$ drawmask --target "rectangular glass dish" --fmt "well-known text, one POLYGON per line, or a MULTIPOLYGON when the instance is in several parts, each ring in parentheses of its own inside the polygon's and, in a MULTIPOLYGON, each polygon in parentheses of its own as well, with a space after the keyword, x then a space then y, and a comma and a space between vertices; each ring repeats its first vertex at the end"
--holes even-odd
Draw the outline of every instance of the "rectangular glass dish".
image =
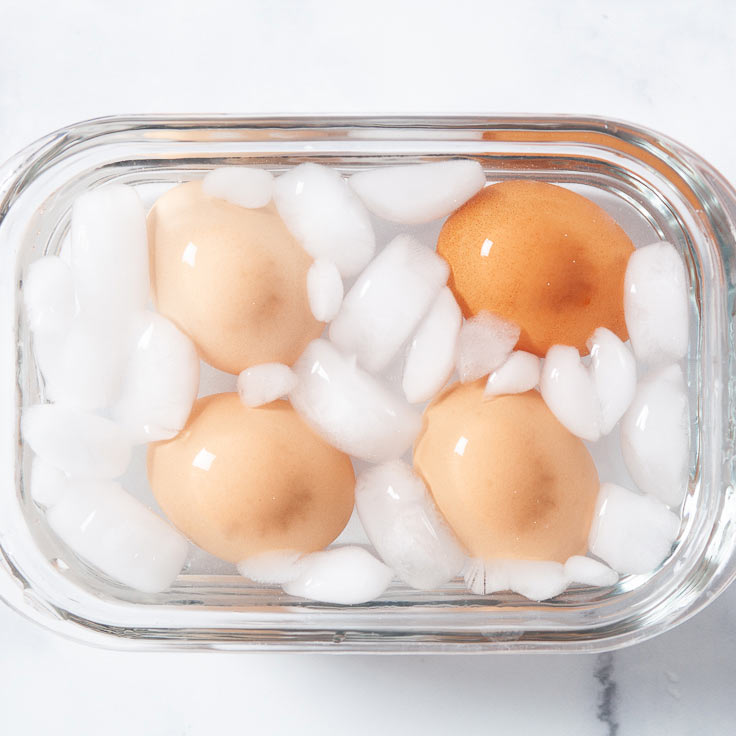
POLYGON ((0 574, 0 598, 46 627, 85 641, 114 647, 313 650, 339 652, 599 651, 627 645, 661 633, 694 614, 727 586, 736 574, 736 502, 734 498, 734 351, 732 322, 736 268, 736 193, 712 167, 692 152, 661 135, 627 124, 593 118, 505 116, 439 118, 116 117, 81 123, 50 135, 16 155, 0 169, 0 574), (254 585, 229 568, 217 569, 193 556, 173 586, 163 593, 143 594, 113 582, 70 553, 50 531, 26 488, 31 456, 19 434, 21 408, 44 399, 20 296, 22 274, 31 260, 60 250, 69 228, 71 203, 83 191, 112 181, 136 186, 147 207, 167 187, 225 165, 252 164, 276 171, 307 161, 329 164, 347 175, 367 166, 442 160, 455 156, 480 161, 489 181, 528 177, 571 187, 602 205, 637 243, 666 239, 684 256, 690 284, 691 331, 686 370, 690 396, 691 452, 689 486, 680 534, 670 558, 653 574, 624 576, 614 588, 573 588, 551 601, 537 604, 510 593, 475 596, 459 580, 429 594, 394 583, 379 600, 350 607, 291 598, 277 587, 254 585))

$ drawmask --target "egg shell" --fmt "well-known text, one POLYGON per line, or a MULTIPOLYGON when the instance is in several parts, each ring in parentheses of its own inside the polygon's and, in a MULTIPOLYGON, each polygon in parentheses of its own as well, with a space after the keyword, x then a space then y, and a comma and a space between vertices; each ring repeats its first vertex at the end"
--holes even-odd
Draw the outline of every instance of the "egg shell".
POLYGON ((236 374, 252 365, 272 362, 293 363, 310 340, 322 333, 323 325, 313 317, 308 303, 306 279, 312 260, 289 232, 272 205, 259 209, 246 209, 222 199, 203 195, 201 182, 190 182, 171 189, 157 201, 148 216, 148 228, 154 296, 159 311, 193 339, 203 360, 221 370, 236 374))
POLYGON ((470 555, 482 559, 501 558, 565 562, 572 555, 585 553, 599 485, 595 465, 583 443, 560 424, 536 391, 483 400, 484 381, 467 384, 454 384, 426 409, 414 454, 415 469, 425 481, 440 511, 470 555))
POLYGON ((256 408, 245 407, 236 393, 223 393, 198 399, 183 431, 174 440, 152 444, 148 453, 148 477, 158 503, 176 527, 202 548, 220 558, 236 563, 265 552, 287 550, 304 553, 322 549, 337 537, 348 522, 353 509, 355 477, 349 457, 329 445, 310 430, 287 401, 278 401, 256 408))
POLYGON ((601 208, 589 199, 562 187, 539 181, 511 180, 486 187, 447 219, 439 236, 437 250, 451 265, 450 285, 466 318, 486 309, 520 325, 521 335, 517 348, 542 357, 553 344, 573 345, 583 354, 587 353, 586 340, 597 327, 606 326, 623 340, 627 339, 623 308, 624 276, 633 244, 621 227, 601 208))

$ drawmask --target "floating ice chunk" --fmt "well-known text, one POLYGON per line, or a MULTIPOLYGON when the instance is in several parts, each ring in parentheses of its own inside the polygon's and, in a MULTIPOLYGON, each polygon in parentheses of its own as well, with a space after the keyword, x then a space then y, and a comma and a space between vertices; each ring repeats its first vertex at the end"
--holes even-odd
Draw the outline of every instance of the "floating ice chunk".
POLYGON ((420 224, 444 217, 466 202, 485 185, 485 177, 480 163, 470 160, 453 160, 412 165, 383 167, 356 173, 348 181, 370 211, 385 219, 404 224, 420 224))
POLYGON ((491 398, 500 395, 522 393, 530 390, 536 387, 540 380, 541 363, 537 356, 524 351, 517 350, 512 352, 504 363, 490 374, 484 392, 485 398, 491 398))
POLYGON ((40 404, 25 408, 22 413, 21 428, 22 435, 33 451, 45 461, 76 478, 93 478, 106 479, 120 477, 125 471, 131 458, 131 445, 123 428, 109 419, 55 404, 40 404))
POLYGON ((188 544, 185 538, 121 487, 119 483, 108 481, 89 481, 70 484, 66 494, 46 513, 50 527, 74 552, 112 578, 139 591, 153 593, 167 589, 183 567, 188 551, 188 544))
POLYGON ((299 384, 288 395, 294 407, 318 434, 338 449, 364 460, 379 462, 399 457, 410 447, 420 429, 421 421, 419 414, 401 398, 392 393, 376 379, 356 366, 354 361, 344 356, 326 340, 318 339, 311 342, 294 365, 299 384))
POLYGON ((540 601, 550 599, 564 592, 570 582, 561 563, 550 561, 506 560, 507 572, 509 579, 509 589, 531 600, 540 601))
POLYGON ((332 262, 317 258, 309 269, 307 276, 307 288, 309 304, 313 315, 318 321, 329 322, 336 316, 342 303, 344 292, 343 283, 338 269, 332 262))
POLYGON ((651 496, 634 493, 614 484, 603 483, 600 490, 589 537, 589 550, 621 574, 641 574, 653 572, 668 555, 679 531, 680 521, 662 502, 651 496))
POLYGON ((487 375, 503 364, 510 354, 520 335, 520 327, 494 314, 484 311, 480 311, 464 323, 459 336, 457 366, 461 382, 470 382, 487 375))
POLYGON ((112 409, 112 416, 127 429, 133 442, 140 443, 171 439, 184 427, 197 394, 199 377, 199 359, 192 341, 165 318, 157 313, 148 312, 134 320, 132 331, 132 350, 129 356, 119 399, 112 409))
POLYGON ((359 277, 344 299, 340 311, 330 326, 330 338, 347 353, 355 353, 361 365, 370 371, 377 372, 385 368, 401 346, 418 324, 448 278, 449 268, 446 262, 434 252, 409 235, 399 235, 390 242, 359 277))
POLYGON ((36 455, 32 463, 30 481, 30 490, 31 496, 36 503, 47 508, 55 505, 64 494, 69 484, 69 480, 66 474, 61 470, 48 463, 36 455))
POLYGON ((586 585, 602 587, 608 587, 613 585, 618 581, 619 577, 618 573, 600 562, 589 557, 576 555, 571 557, 565 562, 564 569, 566 575, 571 582, 586 585))
POLYGON ((402 386, 407 400, 411 403, 423 402, 433 397, 445 384, 452 373, 454 367, 458 336, 462 325, 462 313, 449 288, 444 287, 440 291, 429 312, 420 325, 411 343, 404 368, 402 386))
POLYGON ((471 592, 481 595, 507 590, 515 592, 531 600, 540 601, 552 598, 564 592, 569 583, 564 566, 557 562, 508 559, 496 559, 490 560, 470 559, 467 564, 464 573, 465 582, 471 592))
POLYGON ((591 355, 590 373, 600 406, 600 428, 602 434, 607 435, 623 415, 633 399, 636 388, 636 362, 630 350, 615 334, 606 328, 601 327, 596 330, 586 343, 591 355))
POLYGON ((207 173, 202 182, 202 191, 206 195, 223 199, 233 204, 247 208, 263 208, 271 201, 274 183, 273 175, 268 171, 254 167, 240 166, 232 166, 215 169, 207 173))
POLYGON ((44 379, 45 393, 48 398, 56 399, 60 391, 61 360, 65 342, 76 313, 76 300, 74 291, 73 276, 68 264, 56 256, 46 256, 35 261, 28 267, 23 282, 23 296, 30 328, 33 332, 32 345, 34 355, 38 366, 44 379))
POLYGON ((439 515, 421 479, 412 472, 411 468, 399 459, 371 468, 358 476, 355 490, 356 506, 364 529, 382 560, 393 569, 398 577, 413 588, 428 590, 442 586, 457 575, 463 567, 465 555, 446 523, 439 515))
POLYGON ((688 341, 688 287, 682 258, 671 244, 662 242, 639 248, 630 256, 626 271, 624 290, 624 306, 626 323, 634 353, 639 360, 650 365, 660 365, 677 361, 687 353, 688 341))
POLYGON ((287 395, 296 387, 298 380, 296 374, 289 366, 279 363, 266 363, 253 366, 241 372, 238 378, 238 392, 243 403, 250 407, 256 407, 269 403, 287 395))
POLYGON ((23 280, 23 296, 28 318, 29 327, 32 331, 40 333, 66 333, 76 312, 76 302, 72 272, 68 265, 58 256, 45 256, 30 264, 23 280))
POLYGON ((144 308, 149 298, 149 256, 147 242, 145 212, 142 202, 134 189, 123 185, 106 185, 78 196, 73 206, 71 230, 71 262, 78 302, 81 310, 99 317, 119 321, 144 308))
POLYGON ((290 550, 277 550, 259 554, 238 563, 237 568, 241 575, 255 582, 265 584, 276 584, 280 585, 294 581, 300 576, 303 568, 303 554, 290 550))
POLYGON ((275 180, 273 197, 278 212, 293 235, 313 258, 322 258, 332 261, 344 277, 355 275, 371 260, 375 249, 375 237, 368 213, 362 203, 338 172, 331 168, 312 163, 303 163, 280 176, 275 180))
POLYGON ((111 406, 120 395, 125 362, 129 346, 128 330, 97 316, 80 313, 75 319, 55 354, 56 363, 49 367, 50 379, 48 397, 68 406, 84 410, 91 410, 111 406))
POLYGON ((678 365, 671 365, 645 376, 640 382, 630 407, 624 416, 621 426, 621 446, 624 459, 631 475, 640 490, 654 495, 672 507, 680 504, 687 490, 689 450, 689 411, 687 391, 681 369, 678 365))
POLYGON ((555 345, 548 350, 541 373, 540 386, 541 394, 549 408, 557 418, 570 432, 586 440, 595 441, 600 438, 600 409, 592 378, 581 361, 577 349, 571 346, 555 345))
POLYGON ((347 546, 309 554, 303 558, 303 566, 299 577, 283 586, 285 592, 291 595, 324 602, 349 605, 367 602, 381 595, 390 584, 394 572, 361 547, 347 546))

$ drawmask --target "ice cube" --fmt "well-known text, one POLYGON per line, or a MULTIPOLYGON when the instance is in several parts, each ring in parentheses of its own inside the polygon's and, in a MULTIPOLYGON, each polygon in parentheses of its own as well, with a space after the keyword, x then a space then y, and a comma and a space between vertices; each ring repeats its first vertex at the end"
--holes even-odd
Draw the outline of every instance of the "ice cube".
POLYGON ((492 398, 499 395, 522 393, 530 390, 536 387, 540 380, 541 363, 537 356, 524 351, 517 350, 512 352, 503 364, 490 374, 484 392, 485 398, 492 398))
POLYGON ((449 528, 436 509, 421 479, 414 474, 411 468, 399 459, 369 469, 358 476, 355 490, 356 506, 364 529, 382 560, 395 571, 396 575, 411 587, 422 590, 430 590, 440 587, 456 576, 463 567, 465 555, 449 528))
POLYGON ((140 443, 171 439, 184 427, 197 394, 199 377, 199 360, 196 349, 190 339, 164 317, 154 312, 147 312, 136 319, 131 329, 132 347, 126 366, 120 397, 112 409, 112 416, 126 428, 133 442, 140 443))
POLYGON ((591 376, 581 361, 577 349, 571 346, 555 345, 548 350, 541 373, 540 391, 548 407, 562 424, 572 433, 586 440, 595 441, 600 438, 600 407, 591 376))
POLYGON ((355 365, 355 361, 343 355, 327 340, 318 339, 311 342, 293 367, 299 381, 289 396, 294 407, 314 430, 335 447, 358 458, 375 462, 379 462, 400 457, 411 445, 420 429, 421 421, 419 414, 400 397, 395 395, 379 381, 355 365))
POLYGON ((290 550, 276 550, 259 554, 238 563, 237 568, 241 575, 255 582, 263 584, 276 584, 281 585, 296 580, 302 572, 304 555, 298 552, 290 550))
POLYGON ((600 406, 600 430, 603 435, 608 434, 623 415, 633 399, 636 388, 636 362, 630 350, 615 334, 606 328, 597 328, 586 343, 591 355, 590 373, 600 406))
POLYGON ((404 367, 402 386, 407 400, 411 403, 419 403, 430 399, 445 385, 454 368, 458 336, 462 323, 462 314, 450 289, 444 286, 440 291, 428 313, 421 323, 411 342, 404 367))
POLYGON ((457 366, 461 382, 470 382, 487 375, 503 364, 510 354, 520 335, 520 327, 496 315, 486 311, 480 311, 464 323, 459 336, 457 366))
POLYGON ((603 587, 608 587, 614 585, 618 581, 619 577, 618 573, 600 562, 589 557, 576 555, 569 558, 564 564, 565 573, 570 581, 575 583, 592 586, 603 587))
POLYGON ((247 208, 263 208, 271 201, 274 183, 273 175, 268 171, 254 167, 240 166, 232 166, 215 169, 207 173, 202 182, 202 190, 205 195, 219 198, 239 206, 247 208))
POLYGON ((76 312, 76 299, 72 272, 68 265, 58 256, 45 256, 30 264, 24 276, 22 288, 23 297, 28 317, 28 323, 31 330, 40 333, 66 333, 76 312))
POLYGON ((267 363, 253 366, 241 372, 238 378, 238 392, 243 403, 250 407, 257 407, 269 403, 287 395, 296 387, 298 380, 296 374, 289 366, 279 363, 267 363))
POLYGON ((449 268, 446 262, 434 252, 409 235, 399 235, 371 262, 346 295, 338 314, 330 326, 329 336, 344 352, 356 354, 361 365, 372 373, 384 369, 418 324, 447 280, 449 268))
POLYGON ((145 210, 136 190, 124 185, 106 185, 83 193, 74 201, 71 228, 71 262, 78 302, 81 310, 102 319, 108 319, 118 322, 143 309, 149 298, 149 256, 147 242, 145 210))
POLYGON ((626 271, 624 289, 624 306, 626 323, 632 346, 637 359, 651 365, 661 365, 678 361, 688 352, 688 290, 686 274, 682 259, 674 247, 665 241, 638 248, 630 257, 626 271))
POLYGON ((316 259, 309 269, 307 276, 307 288, 309 304, 313 315, 318 321, 329 322, 336 316, 340 309, 344 294, 343 283, 338 269, 332 262, 322 259, 316 259))
POLYGON ((621 444, 623 456, 632 478, 640 490, 655 495, 671 507, 681 504, 687 490, 689 455, 689 409, 687 392, 681 368, 675 364, 650 373, 640 381, 630 407, 623 418, 621 426, 621 444))
POLYGON ((50 376, 48 398, 71 407, 87 410, 109 407, 117 400, 120 394, 125 363, 130 344, 128 327, 114 324, 97 315, 80 313, 74 320, 69 330, 55 353, 55 364, 47 369, 50 376))
POLYGON ((485 177, 482 167, 478 162, 469 160, 451 160, 439 162, 376 168, 356 173, 350 178, 349 183, 365 204, 373 213, 385 219, 404 224, 420 224, 444 217, 459 207, 485 186, 485 177))
POLYGON ((41 457, 35 456, 31 465, 30 487, 31 496, 36 503, 44 507, 50 507, 56 504, 66 491, 70 481, 64 472, 45 461, 41 457))
POLYGON ((507 560, 506 564, 509 581, 509 589, 531 600, 538 601, 550 599, 564 592, 570 582, 561 563, 550 561, 524 560, 507 560))
POLYGON ((475 594, 482 595, 507 590, 517 593, 531 600, 540 601, 552 598, 564 592, 570 582, 561 563, 550 561, 523 560, 511 559, 493 559, 489 560, 471 559, 466 566, 464 575, 467 587, 475 594))
POLYGON ((67 263, 56 256, 46 256, 34 261, 28 268, 22 283, 23 295, 29 326, 33 333, 31 346, 38 366, 44 379, 45 393, 47 398, 56 399, 61 389, 59 383, 60 379, 62 350, 77 310, 72 273, 67 263))
POLYGON ((624 574, 644 574, 654 571, 669 554, 679 531, 680 521, 660 500, 648 495, 641 495, 610 483, 603 483, 600 490, 589 537, 589 548, 592 554, 600 558, 618 572, 624 574))
POLYGON ((355 275, 362 270, 372 257, 375 249, 375 237, 368 213, 360 200, 338 172, 332 168, 312 163, 302 163, 278 177, 275 182, 273 195, 276 208, 290 231, 313 258, 323 258, 333 262, 343 277, 355 275))
POLYGON ((309 554, 303 558, 303 565, 300 576, 282 587, 287 594, 323 602, 348 605, 363 603, 373 600, 383 593, 393 578, 393 571, 361 547, 347 546, 309 554))
POLYGON ((47 513, 48 525, 74 552, 112 578, 139 591, 153 593, 167 589, 183 567, 188 551, 188 541, 167 523, 130 495, 118 483, 109 481, 72 482, 65 494, 47 513))
POLYGON ((109 419, 55 404, 38 404, 24 409, 22 413, 21 428, 22 436, 34 452, 51 465, 64 471, 75 478, 90 478, 107 479, 119 477, 125 472, 131 458, 131 444, 123 428, 109 419))

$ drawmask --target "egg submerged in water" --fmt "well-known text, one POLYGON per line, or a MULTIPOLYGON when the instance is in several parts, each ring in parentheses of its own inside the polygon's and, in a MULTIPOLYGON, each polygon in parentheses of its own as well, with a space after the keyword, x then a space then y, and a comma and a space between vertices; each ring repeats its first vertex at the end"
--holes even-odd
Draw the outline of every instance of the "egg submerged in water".
POLYGON ((570 556, 585 554, 599 486, 597 471, 592 458, 583 443, 560 424, 536 391, 483 400, 484 381, 454 385, 426 408, 421 432, 415 446, 414 457, 415 470, 423 477, 440 510, 460 541, 473 558, 551 560, 564 563, 570 556))
POLYGON ((573 345, 583 354, 587 353, 586 341, 597 327, 607 327, 623 340, 627 339, 623 305, 625 270, 634 245, 622 228, 599 206, 587 198, 560 186, 538 181, 512 179, 486 187, 448 218, 440 233, 436 250, 450 263, 451 275, 449 285, 467 318, 485 309, 521 326, 518 348, 542 357, 553 344, 573 345))
POLYGON ((307 274, 312 260, 290 233, 272 205, 257 209, 249 209, 203 193, 201 182, 196 181, 177 186, 158 199, 148 216, 148 232, 153 293, 157 308, 192 339, 204 361, 223 371, 237 373, 255 364, 275 362, 292 364, 309 342, 322 332, 324 325, 312 316, 307 295, 307 274))
POLYGON ((262 553, 283 550, 307 553, 323 549, 337 537, 346 525, 353 511, 355 478, 350 458, 329 445, 311 431, 287 401, 279 400, 257 408, 244 407, 236 392, 210 395, 197 400, 184 430, 172 440, 150 444, 148 454, 148 478, 155 497, 164 512, 177 528, 203 549, 224 560, 236 563, 262 553))

